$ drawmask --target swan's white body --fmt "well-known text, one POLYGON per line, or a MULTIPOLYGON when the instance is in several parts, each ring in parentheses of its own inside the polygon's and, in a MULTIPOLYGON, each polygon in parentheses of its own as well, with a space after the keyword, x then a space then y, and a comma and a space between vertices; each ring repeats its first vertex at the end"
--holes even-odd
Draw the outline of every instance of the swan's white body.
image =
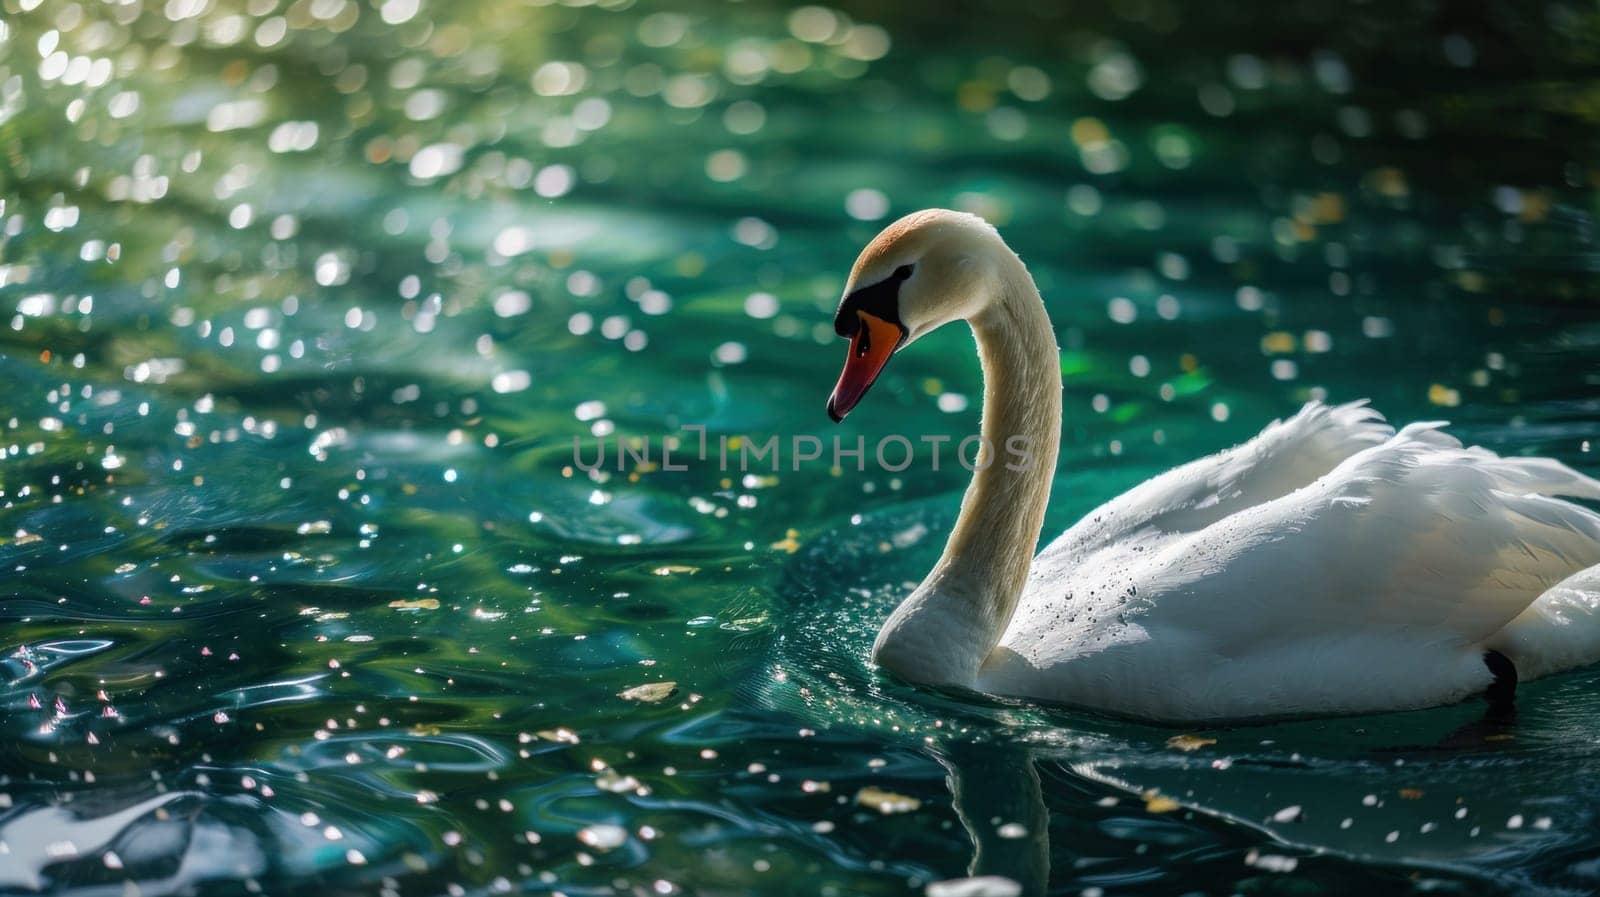
POLYGON ((914 215, 886 230, 856 265, 853 286, 914 251, 937 273, 942 255, 956 254, 968 283, 987 284, 987 294, 955 307, 927 282, 899 299, 911 340, 955 317, 972 323, 986 374, 983 433, 996 446, 1019 434, 1035 448, 1035 465, 1019 472, 996 463, 976 474, 944 553, 928 578, 890 615, 873 649, 881 666, 914 681, 1077 705, 1156 720, 1183 721, 1412 709, 1456 701, 1485 691, 1495 679, 1484 657, 1493 650, 1510 659, 1522 681, 1600 660, 1600 515, 1554 496, 1600 499, 1600 483, 1550 459, 1499 457, 1483 448, 1464 448, 1437 423, 1414 424, 1396 432, 1362 402, 1332 407, 1313 402, 1242 445, 1171 470, 1102 505, 1032 558, 1055 465, 1062 401, 1057 349, 1040 298, 1022 264, 986 224, 952 212, 914 215), (919 317, 917 304, 940 310, 919 317))
POLYGON ((1482 449, 1466 449, 1432 424, 1415 424, 1396 434, 1371 410, 1356 404, 1332 408, 1314 403, 1245 444, 1170 471, 1109 502, 1055 540, 1036 558, 1015 614, 971 684, 978 690, 1074 703, 1166 721, 1410 709, 1451 702, 1484 692, 1494 678, 1483 657, 1491 649, 1510 657, 1523 680, 1600 658, 1600 569, 1580 570, 1600 561, 1600 517, 1546 493, 1600 495, 1596 484, 1547 459, 1501 459, 1482 449))

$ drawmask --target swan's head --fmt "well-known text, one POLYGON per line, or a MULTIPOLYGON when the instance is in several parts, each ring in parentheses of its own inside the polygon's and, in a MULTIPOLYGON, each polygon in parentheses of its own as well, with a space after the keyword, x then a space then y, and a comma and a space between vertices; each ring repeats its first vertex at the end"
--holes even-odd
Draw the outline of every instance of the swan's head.
POLYGON ((911 214, 889 225, 863 249, 850 274, 835 320, 836 333, 851 340, 844 369, 827 405, 830 418, 840 422, 863 397, 896 351, 944 324, 973 317, 986 306, 995 292, 989 287, 991 266, 987 262, 1000 239, 993 227, 974 215, 932 208, 911 214))

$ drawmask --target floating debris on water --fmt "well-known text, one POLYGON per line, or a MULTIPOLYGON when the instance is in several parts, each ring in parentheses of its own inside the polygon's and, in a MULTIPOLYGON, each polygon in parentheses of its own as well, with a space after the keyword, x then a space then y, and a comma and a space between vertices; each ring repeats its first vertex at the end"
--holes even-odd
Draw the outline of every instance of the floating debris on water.
POLYGON ((630 687, 619 692, 617 696, 626 700, 650 703, 663 701, 672 696, 677 690, 677 683, 672 681, 648 683, 630 687))
POLYGON ((890 815, 913 812, 921 808, 921 800, 873 786, 867 786, 859 790, 855 796, 855 803, 872 809, 884 815, 890 815))

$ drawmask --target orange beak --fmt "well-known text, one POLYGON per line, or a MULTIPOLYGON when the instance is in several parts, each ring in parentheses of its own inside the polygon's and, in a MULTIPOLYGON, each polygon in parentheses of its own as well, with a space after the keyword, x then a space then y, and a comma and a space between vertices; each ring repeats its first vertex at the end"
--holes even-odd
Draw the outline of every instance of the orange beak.
POLYGON ((827 404, 828 415, 836 422, 840 422, 862 399, 877 378, 905 335, 905 330, 900 326, 858 309, 857 314, 860 324, 852 338, 844 368, 827 404))

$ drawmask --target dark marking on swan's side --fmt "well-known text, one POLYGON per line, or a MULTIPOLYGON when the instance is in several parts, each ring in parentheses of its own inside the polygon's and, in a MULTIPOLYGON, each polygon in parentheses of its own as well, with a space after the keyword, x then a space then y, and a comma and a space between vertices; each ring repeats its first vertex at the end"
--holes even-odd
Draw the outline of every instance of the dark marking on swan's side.
POLYGON ((1485 690, 1485 698, 1492 707, 1502 709, 1511 707, 1514 703, 1518 682, 1518 673, 1514 664, 1507 656, 1496 650, 1485 651, 1483 661, 1495 678, 1485 690))

